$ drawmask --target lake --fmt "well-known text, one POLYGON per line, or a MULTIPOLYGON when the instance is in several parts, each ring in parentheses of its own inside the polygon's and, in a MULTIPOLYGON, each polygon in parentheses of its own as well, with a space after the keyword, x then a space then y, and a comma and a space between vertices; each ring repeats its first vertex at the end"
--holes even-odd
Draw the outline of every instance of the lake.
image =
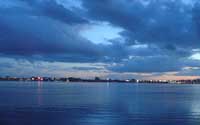
POLYGON ((75 83, 53 82, 0 82, 0 125, 200 125, 200 85, 189 85, 167 84, 138 84, 116 83, 75 83))

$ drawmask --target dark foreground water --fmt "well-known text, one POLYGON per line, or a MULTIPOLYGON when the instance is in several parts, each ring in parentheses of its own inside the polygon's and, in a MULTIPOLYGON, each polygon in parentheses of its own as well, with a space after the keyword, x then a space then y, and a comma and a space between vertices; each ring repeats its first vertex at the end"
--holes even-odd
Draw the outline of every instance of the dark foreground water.
POLYGON ((200 125, 200 85, 175 85, 143 84, 124 84, 114 83, 110 84, 104 83, 71 83, 47 82, 43 83, 31 82, 0 82, 0 125, 200 125))

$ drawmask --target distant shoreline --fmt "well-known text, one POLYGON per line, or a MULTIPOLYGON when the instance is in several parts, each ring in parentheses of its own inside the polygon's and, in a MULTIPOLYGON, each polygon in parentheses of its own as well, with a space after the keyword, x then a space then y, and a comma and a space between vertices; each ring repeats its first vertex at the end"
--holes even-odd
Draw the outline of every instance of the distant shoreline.
POLYGON ((107 82, 114 83, 138 83, 138 84, 142 83, 146 83, 163 84, 200 84, 200 79, 190 80, 144 80, 128 79, 124 80, 114 79, 106 78, 108 79, 102 79, 98 77, 96 77, 93 79, 86 79, 71 77, 64 77, 60 78, 56 77, 44 77, 36 76, 23 78, 17 77, 12 77, 6 76, 8 77, 0 77, 0 81, 34 81, 51 82, 56 82, 54 81, 63 82, 88 82, 101 83, 105 82, 106 84, 107 82))
POLYGON ((84 83, 121 83, 128 84, 126 83, 133 84, 159 84, 163 85, 165 84, 169 84, 174 85, 172 84, 177 84, 182 85, 180 84, 184 85, 183 84, 193 85, 197 84, 195 85, 200 85, 200 82, 196 83, 186 82, 181 83, 165 82, 166 83, 162 82, 135 82, 119 81, 91 81, 93 80, 89 81, 33 81, 29 80, 31 81, 27 80, 0 80, 0 82, 38 82, 42 83, 45 82, 43 83, 48 82, 53 82, 51 83, 56 82, 71 83, 81 83, 79 82, 84 83))

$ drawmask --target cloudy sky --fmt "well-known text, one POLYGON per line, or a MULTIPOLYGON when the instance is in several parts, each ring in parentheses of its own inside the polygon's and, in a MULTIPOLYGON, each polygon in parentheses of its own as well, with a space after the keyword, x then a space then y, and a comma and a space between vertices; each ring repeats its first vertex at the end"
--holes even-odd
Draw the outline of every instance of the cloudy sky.
POLYGON ((199 78, 200 74, 200 2, 197 0, 0 0, 0 76, 48 76, 92 78, 96 76, 103 78, 115 78, 124 79, 128 78, 147 79, 180 79, 199 78))

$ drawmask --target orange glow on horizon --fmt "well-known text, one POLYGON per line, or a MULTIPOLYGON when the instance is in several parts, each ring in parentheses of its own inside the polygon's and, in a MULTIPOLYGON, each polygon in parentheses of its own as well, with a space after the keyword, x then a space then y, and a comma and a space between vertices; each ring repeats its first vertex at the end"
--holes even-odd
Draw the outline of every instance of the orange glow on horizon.
POLYGON ((200 79, 200 76, 176 76, 168 75, 165 75, 161 76, 156 76, 148 77, 148 79, 155 80, 187 80, 200 79))

